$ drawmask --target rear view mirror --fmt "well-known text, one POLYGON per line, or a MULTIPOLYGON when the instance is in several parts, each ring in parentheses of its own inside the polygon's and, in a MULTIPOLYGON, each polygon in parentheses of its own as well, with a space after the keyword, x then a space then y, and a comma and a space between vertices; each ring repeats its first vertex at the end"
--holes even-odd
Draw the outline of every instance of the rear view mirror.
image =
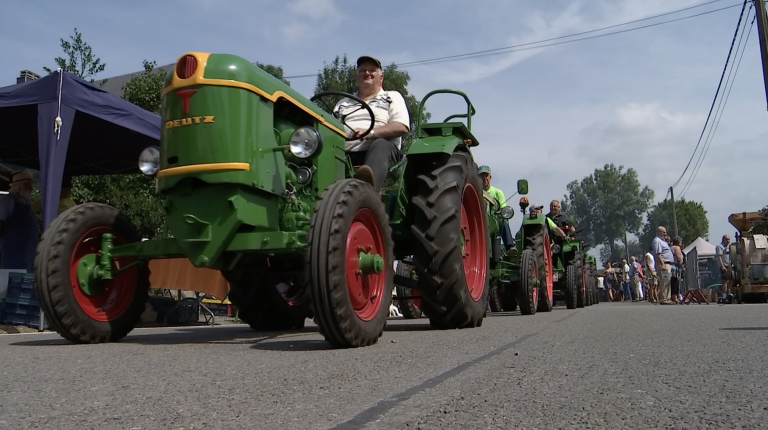
POLYGON ((517 183, 517 188, 518 192, 520 195, 524 195, 528 193, 528 181, 524 179, 520 179, 517 183))

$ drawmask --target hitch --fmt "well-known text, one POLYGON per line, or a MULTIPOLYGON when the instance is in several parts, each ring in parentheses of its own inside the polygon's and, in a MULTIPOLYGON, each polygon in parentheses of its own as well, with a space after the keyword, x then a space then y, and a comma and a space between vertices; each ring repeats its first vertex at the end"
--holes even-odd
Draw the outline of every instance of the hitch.
POLYGON ((79 286, 86 295, 94 295, 99 293, 103 289, 104 281, 112 279, 115 273, 113 272, 111 251, 113 247, 113 235, 105 232, 102 236, 100 250, 99 254, 88 254, 82 257, 79 262, 77 268, 77 277, 79 286))

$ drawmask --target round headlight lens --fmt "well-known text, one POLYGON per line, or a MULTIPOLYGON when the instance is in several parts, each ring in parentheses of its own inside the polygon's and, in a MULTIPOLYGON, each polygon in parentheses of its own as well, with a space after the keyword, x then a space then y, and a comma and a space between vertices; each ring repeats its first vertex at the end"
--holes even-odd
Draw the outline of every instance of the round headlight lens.
POLYGON ((556 244, 551 247, 551 252, 552 254, 556 254, 560 252, 561 248, 560 245, 559 245, 556 244))
POLYGON ((320 146, 321 141, 320 134, 313 128, 308 126, 304 126, 297 129, 292 133, 289 144, 289 148, 292 154, 299 158, 305 159, 310 157, 316 153, 320 146))
POLYGON ((507 219, 511 219, 514 215, 514 210, 513 208, 509 206, 504 206, 506 207, 501 208, 501 214, 502 218, 507 219))
POLYGON ((159 171, 160 167, 160 148, 155 146, 151 146, 146 148, 141 152, 138 163, 140 171, 144 174, 149 176, 153 176, 159 171))

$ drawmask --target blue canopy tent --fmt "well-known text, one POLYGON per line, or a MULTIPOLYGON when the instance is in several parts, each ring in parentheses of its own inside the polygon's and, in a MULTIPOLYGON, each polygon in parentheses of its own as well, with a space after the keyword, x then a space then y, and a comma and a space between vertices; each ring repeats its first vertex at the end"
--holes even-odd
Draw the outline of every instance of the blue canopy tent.
POLYGON ((44 229, 56 217, 63 176, 109 174, 138 172, 138 156, 148 146, 159 144, 161 125, 160 117, 116 96, 110 94, 70 73, 58 71, 37 80, 0 88, 0 130, 4 131, 0 136, 0 162, 40 171, 44 229))

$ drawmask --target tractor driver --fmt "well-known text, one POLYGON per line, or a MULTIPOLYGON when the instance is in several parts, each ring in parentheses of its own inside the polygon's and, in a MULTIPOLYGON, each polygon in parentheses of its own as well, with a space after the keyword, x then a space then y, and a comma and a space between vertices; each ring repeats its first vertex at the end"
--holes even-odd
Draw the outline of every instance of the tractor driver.
MULTIPOLYGON (((495 187, 491 186, 491 180, 492 176, 490 167, 486 165, 478 167, 478 173, 481 179, 484 191, 499 202, 500 208, 507 207, 506 200, 503 191, 495 187)), ((508 222, 505 218, 501 224, 501 235, 502 241, 508 250, 516 245, 509 226, 508 222)))
MULTIPOLYGON (((401 145, 402 137, 410 131, 410 118, 404 98, 398 91, 384 90, 382 86, 384 77, 380 60, 369 56, 361 56, 357 61, 356 82, 359 90, 354 94, 369 105, 374 114, 375 125, 369 134, 360 139, 345 142, 345 149, 350 156, 353 165, 359 166, 355 174, 355 178, 371 184, 377 192, 381 190, 390 167, 402 159, 401 145)), ((359 102, 343 97, 334 108, 334 114, 344 120, 348 137, 353 138, 365 132, 370 126, 371 119, 367 110, 361 108, 359 102)))
POLYGON ((550 212, 546 215, 548 219, 552 220, 562 232, 562 228, 567 226, 566 230, 568 235, 572 235, 575 231, 575 228, 567 222, 564 215, 560 211, 560 202, 557 200, 552 200, 550 204, 550 212))

